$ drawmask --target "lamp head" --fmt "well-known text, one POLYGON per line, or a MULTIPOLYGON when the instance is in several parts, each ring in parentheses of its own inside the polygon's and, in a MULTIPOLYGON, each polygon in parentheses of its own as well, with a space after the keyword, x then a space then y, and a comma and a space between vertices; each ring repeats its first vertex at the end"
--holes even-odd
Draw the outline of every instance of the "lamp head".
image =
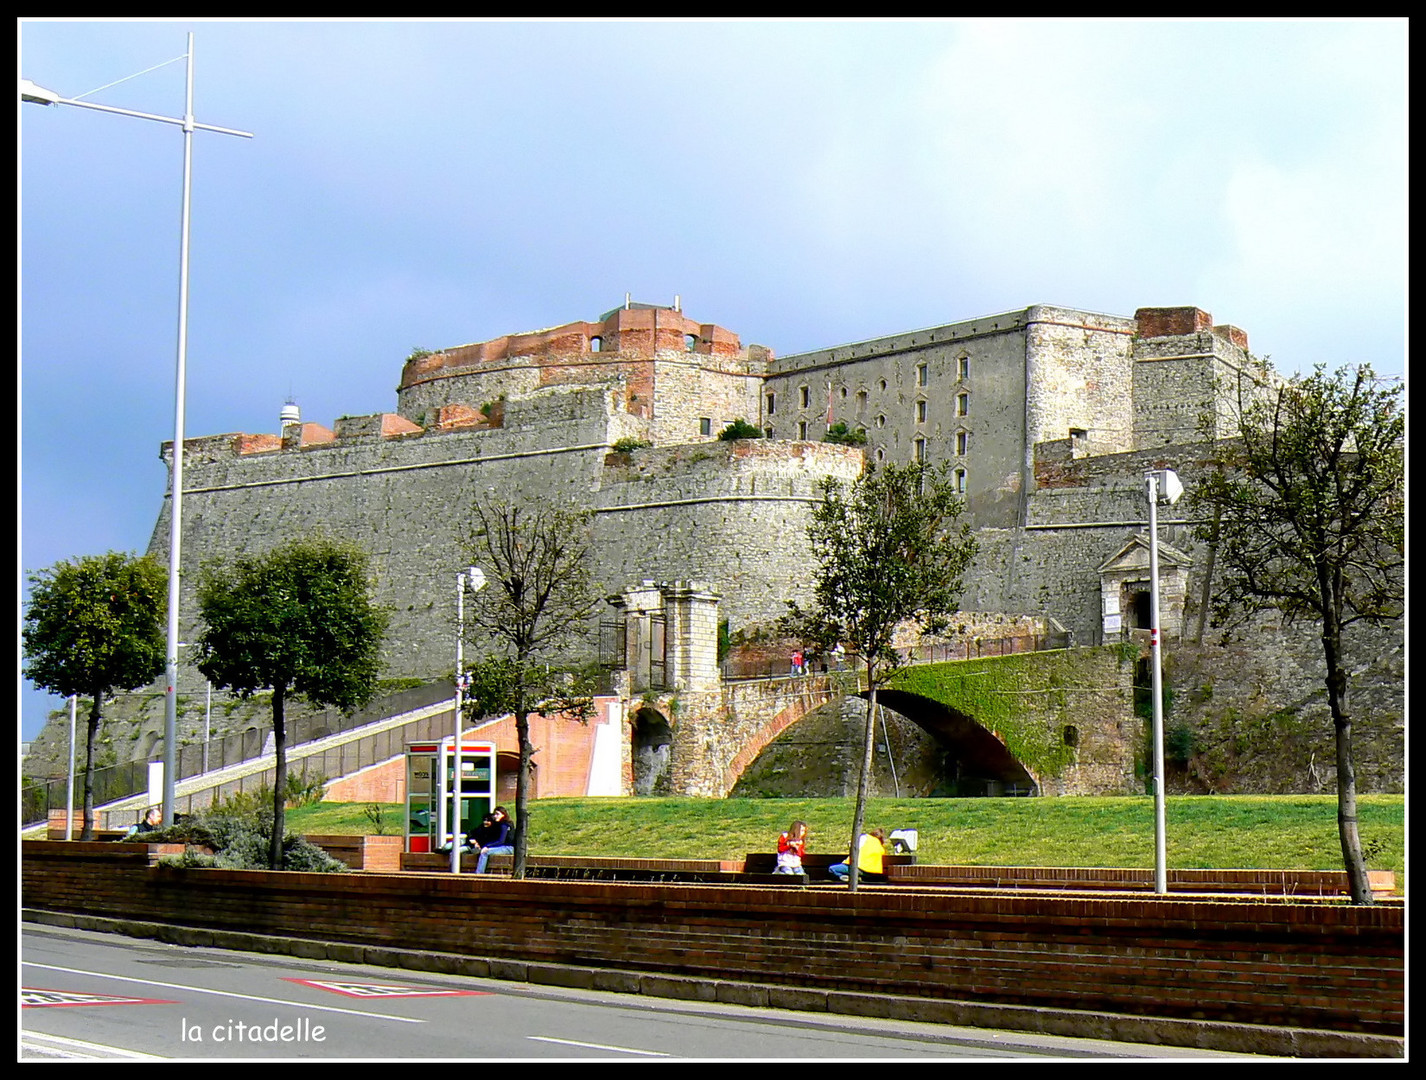
POLYGON ((1146 474, 1146 478, 1153 478, 1156 482, 1157 502, 1162 505, 1171 505, 1177 502, 1183 493, 1184 489, 1175 471, 1170 469, 1153 470, 1146 474))
POLYGON ((58 93, 39 86, 27 79, 21 78, 20 83, 20 95, 22 102, 35 103, 45 105, 51 105, 59 102, 63 99, 58 93))

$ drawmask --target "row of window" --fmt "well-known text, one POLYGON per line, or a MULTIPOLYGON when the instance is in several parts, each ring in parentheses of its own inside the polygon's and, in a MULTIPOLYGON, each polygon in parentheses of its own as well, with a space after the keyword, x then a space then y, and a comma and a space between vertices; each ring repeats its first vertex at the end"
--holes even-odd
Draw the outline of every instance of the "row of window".
MULTIPOLYGON (((969 416, 969 392, 963 391, 955 396, 955 416, 960 417, 969 416)), ((928 400, 920 399, 915 402, 916 423, 926 423, 928 412, 928 400)), ((776 394, 770 391, 766 396, 766 416, 774 415, 776 410, 776 394)), ((810 398, 809 387, 800 387, 800 406, 803 410, 810 408, 810 398)), ((867 403, 866 391, 858 392, 858 411, 864 409, 867 403)), ((884 424, 884 416, 878 416, 878 425, 884 424)))
MULTIPOLYGON (((962 356, 957 359, 957 380, 966 381, 970 376, 970 357, 962 356)), ((916 365, 916 385, 920 387, 929 386, 929 366, 925 363, 916 365)), ((806 409, 810 407, 810 386, 799 386, 800 407, 806 409)), ((862 390, 857 392, 858 406, 864 408, 868 399, 868 391, 862 390)), ((768 413, 773 414, 775 407, 775 395, 770 392, 767 396, 768 413)), ((963 392, 957 396, 958 403, 968 399, 969 394, 963 392)), ((884 392, 888 384, 884 378, 879 381, 879 389, 884 392)), ((840 389, 840 395, 844 400, 849 394, 845 386, 840 389)), ((957 415, 966 415, 962 412, 957 415)))
MULTIPOLYGON (((685 348, 687 352, 696 352, 701 339, 695 334, 686 334, 684 338, 685 348)), ((589 352, 604 352, 604 339, 600 336, 590 336, 589 341, 589 352)))

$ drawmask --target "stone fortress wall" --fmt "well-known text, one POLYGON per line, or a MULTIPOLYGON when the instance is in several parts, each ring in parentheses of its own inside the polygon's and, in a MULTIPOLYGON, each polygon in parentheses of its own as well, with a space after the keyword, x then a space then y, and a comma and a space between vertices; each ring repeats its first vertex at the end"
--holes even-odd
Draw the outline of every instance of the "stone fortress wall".
MULTIPOLYGON (((784 358, 667 306, 628 304, 597 319, 411 357, 401 373, 395 412, 340 419, 330 428, 288 416, 280 434, 230 434, 186 441, 184 638, 195 632, 192 589, 203 560, 259 551, 317 528, 358 543, 373 555, 379 598, 393 610, 385 663, 389 676, 446 678, 453 666, 455 572, 467 562, 460 545, 473 499, 526 492, 594 511, 597 576, 612 595, 639 581, 702 581, 721 596, 720 613, 735 630, 768 623, 809 592, 812 571, 802 538, 824 477, 850 483, 865 462, 946 461, 962 486, 982 550, 967 578, 964 609, 1053 619, 1083 645, 1103 644, 1136 625, 1134 605, 1146 523, 1143 471, 1172 466, 1189 485, 1204 466, 1204 422, 1221 434, 1239 387, 1257 387, 1265 375, 1247 353, 1247 335, 1195 308, 1144 308, 1127 318, 1046 305, 784 358), (774 438, 725 444, 716 435, 738 417, 758 424, 774 438), (865 450, 820 441, 838 421, 868 433, 865 450)), ((1195 629, 1205 563, 1182 508, 1163 509, 1160 537, 1170 557, 1163 620, 1166 642, 1195 629)), ((166 511, 156 526, 150 552, 166 560, 166 511)))
MULTIPOLYGON (((804 527, 824 478, 850 482, 867 462, 942 461, 959 472, 980 545, 961 603, 979 627, 1001 619, 1069 632, 1077 645, 1144 638, 1147 573, 1146 469, 1173 467, 1189 488, 1207 465, 1205 434, 1225 435, 1240 389, 1252 394, 1267 374, 1247 353, 1247 336, 1196 308, 1140 308, 1131 318, 1045 305, 783 358, 718 326, 687 319, 678 307, 627 303, 595 320, 412 356, 402 370, 395 410, 317 424, 284 407, 277 433, 234 433, 187 440, 182 641, 197 632, 193 590, 204 561, 264 551, 287 537, 320 530, 355 541, 372 554, 379 599, 393 611, 383 673, 391 678, 448 679, 454 666, 455 574, 467 561, 460 544, 474 499, 528 492, 594 512, 596 576, 620 603, 649 589, 662 597, 670 630, 682 617, 666 598, 698 585, 735 632, 767 624, 811 589, 804 527), (716 435, 738 417, 767 429, 771 439, 722 443, 716 435), (866 448, 822 442, 830 423, 867 431, 866 448)), ((1201 622, 1208 560, 1183 503, 1159 512, 1170 724, 1194 740, 1191 758, 1168 781, 1174 791, 1327 792, 1335 781, 1315 627, 1257 623, 1226 639, 1201 622)), ((1400 792, 1404 784, 1404 641, 1400 625, 1350 634, 1359 790, 1400 792)), ((162 693, 139 693, 113 709, 101 739, 122 760, 148 752, 160 735, 162 693)), ((675 722, 658 705, 630 706, 629 755, 640 747, 641 715, 673 732, 689 727, 701 689, 690 684, 667 692, 682 699, 675 722)), ((201 677, 181 663, 179 736, 183 744, 202 738, 206 709, 201 677)), ((61 760, 66 722, 56 713, 27 765, 61 760)), ((213 729, 256 722, 214 694, 213 729)), ((166 504, 149 550, 166 563, 166 504)), ((668 674, 693 661, 669 655, 668 674)), ((626 621, 628 649, 644 647, 626 621)))
MULTIPOLYGON (((394 611, 386 662, 392 675, 434 677, 449 669, 451 591, 471 499, 525 491, 596 511, 597 572, 612 593, 646 577, 714 582, 733 628, 774 620, 789 599, 805 599, 811 572, 800 542, 822 478, 850 481, 862 467, 863 451, 819 441, 834 422, 866 430, 869 461, 950 460, 984 549, 967 583, 967 609, 1041 615, 1057 620, 1088 645, 1101 637, 1098 566, 1138 530, 1144 514, 1139 468, 1166 457, 1164 443, 1190 443, 1223 373, 1250 369, 1245 336, 1196 309, 1142 309, 1131 319, 1045 306, 784 358, 673 308, 628 303, 601 318, 411 357, 402 369, 395 412, 342 418, 329 428, 288 416, 280 435, 229 434, 186 441, 184 634, 194 633, 192 592, 203 560, 263 550, 284 538, 321 528, 366 547, 375 560, 380 598, 394 611), (739 417, 771 430, 772 440, 722 443, 716 434, 739 417), (618 454, 620 439, 651 444, 618 454)), ((166 559, 166 506, 149 550, 166 559)), ((1166 540, 1188 545, 1187 532, 1168 519, 1166 540)))

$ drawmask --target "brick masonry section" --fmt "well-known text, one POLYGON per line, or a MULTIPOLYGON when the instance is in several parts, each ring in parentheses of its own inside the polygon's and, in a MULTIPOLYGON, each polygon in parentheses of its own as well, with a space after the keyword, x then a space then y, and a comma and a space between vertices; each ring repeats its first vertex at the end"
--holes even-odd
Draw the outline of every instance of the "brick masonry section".
POLYGON ((1366 907, 1285 899, 1231 900, 972 893, 900 886, 868 887, 855 894, 829 889, 574 883, 428 874, 321 875, 258 871, 180 870, 152 865, 162 847, 29 841, 22 845, 22 905, 27 908, 394 948, 419 947, 452 954, 633 971, 657 971, 695 980, 793 984, 810 990, 878 994, 1398 1036, 1404 1033, 1404 909, 1397 903, 1366 907))

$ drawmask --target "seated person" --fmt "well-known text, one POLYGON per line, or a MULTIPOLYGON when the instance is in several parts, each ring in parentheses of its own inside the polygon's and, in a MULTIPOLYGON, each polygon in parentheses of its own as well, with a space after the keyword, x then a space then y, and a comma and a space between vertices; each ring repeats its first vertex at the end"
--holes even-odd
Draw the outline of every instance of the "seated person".
POLYGON ((152 832, 160 828, 162 819, 161 810, 157 807, 150 807, 142 820, 129 828, 122 839, 127 840, 144 833, 152 832))
MULTIPOLYGON (((885 833, 880 829, 874 829, 861 835, 858 845, 858 856, 857 863, 860 880, 882 880, 884 875, 885 833)), ((848 861, 832 865, 828 869, 833 876, 844 882, 850 878, 850 856, 848 861)))
POLYGON ((497 806, 490 816, 496 832, 488 838, 488 842, 480 844, 475 874, 485 873, 489 858, 492 854, 513 854, 513 825, 504 806, 497 806))

